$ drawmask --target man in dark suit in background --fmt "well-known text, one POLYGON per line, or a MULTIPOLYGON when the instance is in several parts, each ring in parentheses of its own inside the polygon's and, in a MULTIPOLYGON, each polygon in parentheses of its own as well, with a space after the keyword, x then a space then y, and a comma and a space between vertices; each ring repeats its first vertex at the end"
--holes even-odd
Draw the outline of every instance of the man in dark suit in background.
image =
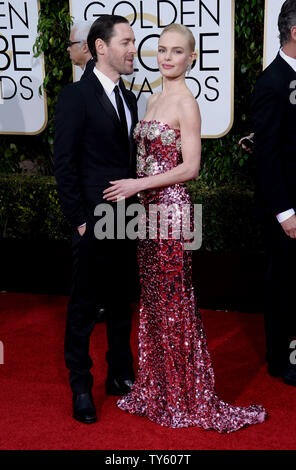
POLYGON ((296 281, 296 116, 296 101, 295 97, 296 81, 296 0, 287 0, 282 7, 278 22, 280 36, 281 48, 276 58, 263 72, 257 80, 252 99, 255 142, 254 152, 257 166, 257 201, 263 224, 268 261, 268 267, 266 283, 265 326, 267 353, 266 357, 269 374, 276 377, 281 376, 286 383, 296 386, 296 365, 290 362, 290 344, 296 333, 296 305, 294 292, 296 281))
MULTIPOLYGON (((108 364, 106 394, 119 395, 129 392, 134 380, 130 342, 131 320, 131 301, 136 277, 128 268, 135 265, 135 242, 127 239, 96 239, 94 229, 97 220, 94 213, 96 206, 106 202, 103 198, 103 192, 113 180, 135 177, 135 145, 131 134, 138 119, 136 99, 132 92, 126 90, 120 78, 121 74, 132 74, 136 51, 134 34, 127 20, 121 16, 103 15, 93 23, 88 36, 88 46, 97 66, 86 78, 65 87, 59 95, 56 113, 56 127, 54 161, 59 195, 63 211, 73 228, 73 280, 68 310, 65 341, 65 360, 70 373, 70 383, 73 394, 73 418, 86 423, 96 422, 97 416, 91 392, 93 377, 91 373, 92 361, 89 355, 89 339, 95 323, 96 305, 107 305, 107 325, 108 351, 106 357, 108 364)), ((116 224, 117 203, 109 203, 114 211, 116 224)), ((126 203, 135 202, 130 199, 126 203)))
POLYGON ((91 73, 95 67, 95 63, 89 50, 87 39, 89 31, 92 25, 92 22, 83 21, 83 22, 74 23, 72 27, 68 43, 67 51, 69 52, 70 58, 73 64, 80 67, 84 71, 80 79, 83 79, 91 73))

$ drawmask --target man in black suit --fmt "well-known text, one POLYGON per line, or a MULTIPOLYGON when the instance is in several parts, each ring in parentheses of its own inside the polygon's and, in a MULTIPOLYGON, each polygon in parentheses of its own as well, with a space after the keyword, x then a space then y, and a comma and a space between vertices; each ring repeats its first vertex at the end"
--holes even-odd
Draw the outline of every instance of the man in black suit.
POLYGON ((93 71, 95 64, 88 47, 87 40, 88 34, 92 24, 91 22, 84 21, 76 23, 72 26, 67 49, 69 53, 70 59, 74 65, 79 66, 83 71, 81 78, 82 80, 87 76, 93 71))
MULTIPOLYGON (((76 23, 72 26, 67 48, 71 61, 74 65, 78 66, 82 69, 83 73, 80 78, 80 80, 84 79, 91 73, 92 73, 95 66, 95 63, 88 48, 87 39, 89 31, 92 25, 92 22, 86 21, 83 21, 76 23)), ((99 323, 103 322, 105 319, 106 311, 106 307, 102 305, 98 305, 97 311, 96 322, 99 323)))
MULTIPOLYGON (((96 65, 93 71, 84 79, 65 87, 59 95, 56 113, 56 127, 54 161, 59 196, 64 214, 73 228, 73 280, 68 310, 65 341, 65 360, 70 373, 70 383, 73 394, 73 418, 89 424, 97 419, 91 391, 93 380, 91 372, 92 362, 89 352, 89 341, 96 319, 96 305, 107 305, 107 327, 108 349, 106 357, 108 366, 106 394, 119 395, 129 392, 134 380, 130 342, 131 318, 131 303, 136 276, 129 270, 129 266, 135 266, 135 246, 132 240, 116 238, 117 203, 108 203, 114 213, 115 239, 97 239, 93 231, 97 220, 94 214, 95 208, 100 204, 105 203, 103 192, 113 180, 135 177, 135 145, 131 134, 138 119, 136 98, 132 92, 126 90, 120 76, 133 73, 133 63, 136 52, 134 34, 127 20, 121 16, 103 15, 93 23, 88 36, 88 46, 96 65)), ((128 199, 126 205, 135 201, 128 199)))
POLYGON ((282 7, 278 22, 280 36, 281 48, 276 58, 263 72, 257 80, 252 99, 255 140, 254 150, 257 168, 257 202, 264 228, 268 265, 266 284, 265 324, 268 372, 273 376, 281 376, 287 384, 296 386, 296 365, 290 361, 291 352, 290 345, 296 334, 296 307, 294 295, 296 276, 296 174, 296 101, 295 97, 296 81, 296 0, 287 0, 282 7))

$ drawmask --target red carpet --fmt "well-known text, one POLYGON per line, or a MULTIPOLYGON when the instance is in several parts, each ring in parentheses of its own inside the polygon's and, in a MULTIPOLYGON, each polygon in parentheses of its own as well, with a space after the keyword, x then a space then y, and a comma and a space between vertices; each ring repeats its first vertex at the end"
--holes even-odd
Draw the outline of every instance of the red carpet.
MULTIPOLYGON (((21 449, 50 449, 159 450, 227 449, 283 449, 290 450, 296 448, 295 424, 296 420, 296 389, 268 376, 264 362, 263 315, 231 312, 202 311, 216 377, 216 389, 221 398, 234 404, 247 405, 253 403, 263 404, 270 416, 265 423, 244 429, 228 435, 203 430, 199 428, 169 429, 157 425, 143 418, 130 415, 116 408, 116 397, 107 397, 104 393, 106 337, 104 324, 97 325, 92 336, 91 352, 94 362, 95 385, 93 390, 99 416, 97 424, 85 425, 74 421, 71 416, 71 398, 63 356, 63 346, 64 326, 67 298, 61 297, 21 294, 1 294, 0 295, 0 339, 4 345, 4 365, 0 365, 1 388, 0 411, 0 449, 16 450, 21 449)), ((133 337, 133 349, 136 357, 137 314, 135 314, 133 337)))

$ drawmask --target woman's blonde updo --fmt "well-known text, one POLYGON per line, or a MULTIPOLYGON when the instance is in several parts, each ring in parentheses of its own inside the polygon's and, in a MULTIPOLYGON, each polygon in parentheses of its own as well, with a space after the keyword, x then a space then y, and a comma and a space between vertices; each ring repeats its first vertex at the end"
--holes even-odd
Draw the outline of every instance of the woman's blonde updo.
POLYGON ((191 51, 194 52, 195 50, 195 39, 191 30, 187 27, 181 24, 174 23, 165 27, 162 32, 160 36, 160 37, 167 32, 177 32, 187 36, 188 41, 191 51))

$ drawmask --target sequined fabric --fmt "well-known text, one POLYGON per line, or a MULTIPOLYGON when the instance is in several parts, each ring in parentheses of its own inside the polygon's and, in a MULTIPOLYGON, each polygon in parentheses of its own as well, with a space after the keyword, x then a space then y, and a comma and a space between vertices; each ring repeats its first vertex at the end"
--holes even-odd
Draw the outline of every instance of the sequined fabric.
MULTIPOLYGON (((245 407, 232 406, 219 399, 215 391, 214 375, 203 325, 192 285, 192 252, 184 249, 185 239, 183 235, 178 239, 174 236, 178 222, 182 220, 182 207, 191 203, 185 184, 177 184, 173 186, 142 192, 140 196, 146 211, 147 228, 153 215, 148 209, 153 205, 154 212, 159 205, 172 205, 176 209, 168 215, 168 238, 162 238, 159 221, 153 238, 138 240, 138 257, 141 287, 139 339, 139 367, 136 381, 131 392, 120 399, 117 404, 121 409, 137 415, 144 416, 161 425, 176 428, 196 426, 228 433, 249 425, 263 422, 266 416, 264 408, 258 404, 245 407)), ((160 122, 154 121, 140 121, 135 130, 134 135, 138 145, 137 164, 137 173, 139 178, 165 172, 173 168, 182 161, 181 150, 180 131, 160 122)))

